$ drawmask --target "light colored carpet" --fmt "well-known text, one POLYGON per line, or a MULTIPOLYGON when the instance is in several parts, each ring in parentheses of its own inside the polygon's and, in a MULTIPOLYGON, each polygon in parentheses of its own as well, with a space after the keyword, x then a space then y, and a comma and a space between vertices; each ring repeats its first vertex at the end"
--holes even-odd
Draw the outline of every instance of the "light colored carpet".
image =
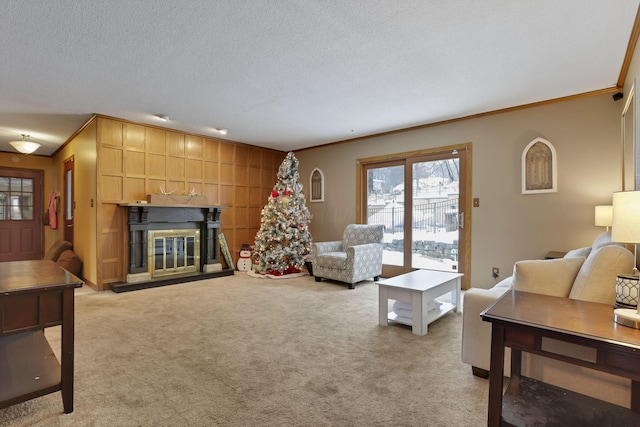
MULTIPOLYGON (((119 294, 78 289, 76 299, 75 405, 73 414, 63 414, 60 392, 0 410, 0 425, 13 426, 475 426, 486 425, 488 381, 472 377, 470 367, 460 362, 461 314, 452 313, 430 325, 428 335, 416 336, 404 325, 378 326, 378 289, 374 282, 364 282, 352 290, 335 282, 316 283, 312 277, 276 280, 253 278, 238 272, 233 276, 119 294)), ((58 352, 59 328, 49 328, 46 333, 58 352)))

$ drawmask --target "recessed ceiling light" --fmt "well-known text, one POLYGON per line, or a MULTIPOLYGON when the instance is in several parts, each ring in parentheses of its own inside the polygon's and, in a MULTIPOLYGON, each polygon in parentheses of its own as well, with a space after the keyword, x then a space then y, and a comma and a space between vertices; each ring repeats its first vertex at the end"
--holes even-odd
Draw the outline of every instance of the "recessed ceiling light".
POLYGON ((159 119, 163 121, 167 121, 171 119, 170 118, 168 115, 162 114, 156 114, 155 116, 159 119))
POLYGON ((215 130, 221 134, 226 135, 228 133, 228 129, 224 128, 215 128, 215 130))

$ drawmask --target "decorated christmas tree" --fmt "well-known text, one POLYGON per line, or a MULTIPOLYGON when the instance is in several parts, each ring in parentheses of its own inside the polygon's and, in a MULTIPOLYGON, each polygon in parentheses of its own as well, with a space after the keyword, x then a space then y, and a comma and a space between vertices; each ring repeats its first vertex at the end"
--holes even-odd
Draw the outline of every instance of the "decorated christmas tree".
POLYGON ((311 235, 308 228, 311 216, 306 204, 302 184, 298 183, 299 174, 298 169, 299 162, 290 151, 279 167, 277 181, 272 190, 267 203, 262 210, 261 225, 255 239, 254 258, 256 262, 254 269, 261 274, 280 276, 299 272, 304 264, 304 257, 311 252, 311 235))

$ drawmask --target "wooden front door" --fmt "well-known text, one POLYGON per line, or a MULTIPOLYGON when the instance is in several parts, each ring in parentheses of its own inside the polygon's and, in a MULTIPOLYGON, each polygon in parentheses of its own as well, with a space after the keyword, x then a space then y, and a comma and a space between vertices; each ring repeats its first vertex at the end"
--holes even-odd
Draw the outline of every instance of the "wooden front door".
POLYGON ((43 256, 42 246, 43 226, 41 220, 43 212, 43 196, 42 191, 43 171, 22 169, 0 168, 0 262, 39 259, 43 256))

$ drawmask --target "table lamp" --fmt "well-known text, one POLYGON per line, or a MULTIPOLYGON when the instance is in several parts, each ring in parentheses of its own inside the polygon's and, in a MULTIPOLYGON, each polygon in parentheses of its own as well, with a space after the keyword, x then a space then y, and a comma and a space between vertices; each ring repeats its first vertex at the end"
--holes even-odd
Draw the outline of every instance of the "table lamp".
MULTIPOLYGON (((624 286, 635 286, 636 304, 636 308, 615 308, 614 315, 615 322, 622 325, 640 329, 640 317, 637 306, 638 284, 639 277, 638 273, 636 255, 637 243, 640 242, 640 191, 625 191, 613 193, 612 236, 612 241, 634 245, 634 268, 631 274, 622 274, 617 276, 616 285, 616 289, 617 299, 619 291, 623 293, 625 292, 624 286)), ((631 289, 625 289, 628 291, 634 291, 631 289)))
POLYGON ((613 206, 611 205, 599 205, 595 207, 595 226, 606 226, 606 231, 610 231, 610 227, 612 226, 612 222, 613 206))

